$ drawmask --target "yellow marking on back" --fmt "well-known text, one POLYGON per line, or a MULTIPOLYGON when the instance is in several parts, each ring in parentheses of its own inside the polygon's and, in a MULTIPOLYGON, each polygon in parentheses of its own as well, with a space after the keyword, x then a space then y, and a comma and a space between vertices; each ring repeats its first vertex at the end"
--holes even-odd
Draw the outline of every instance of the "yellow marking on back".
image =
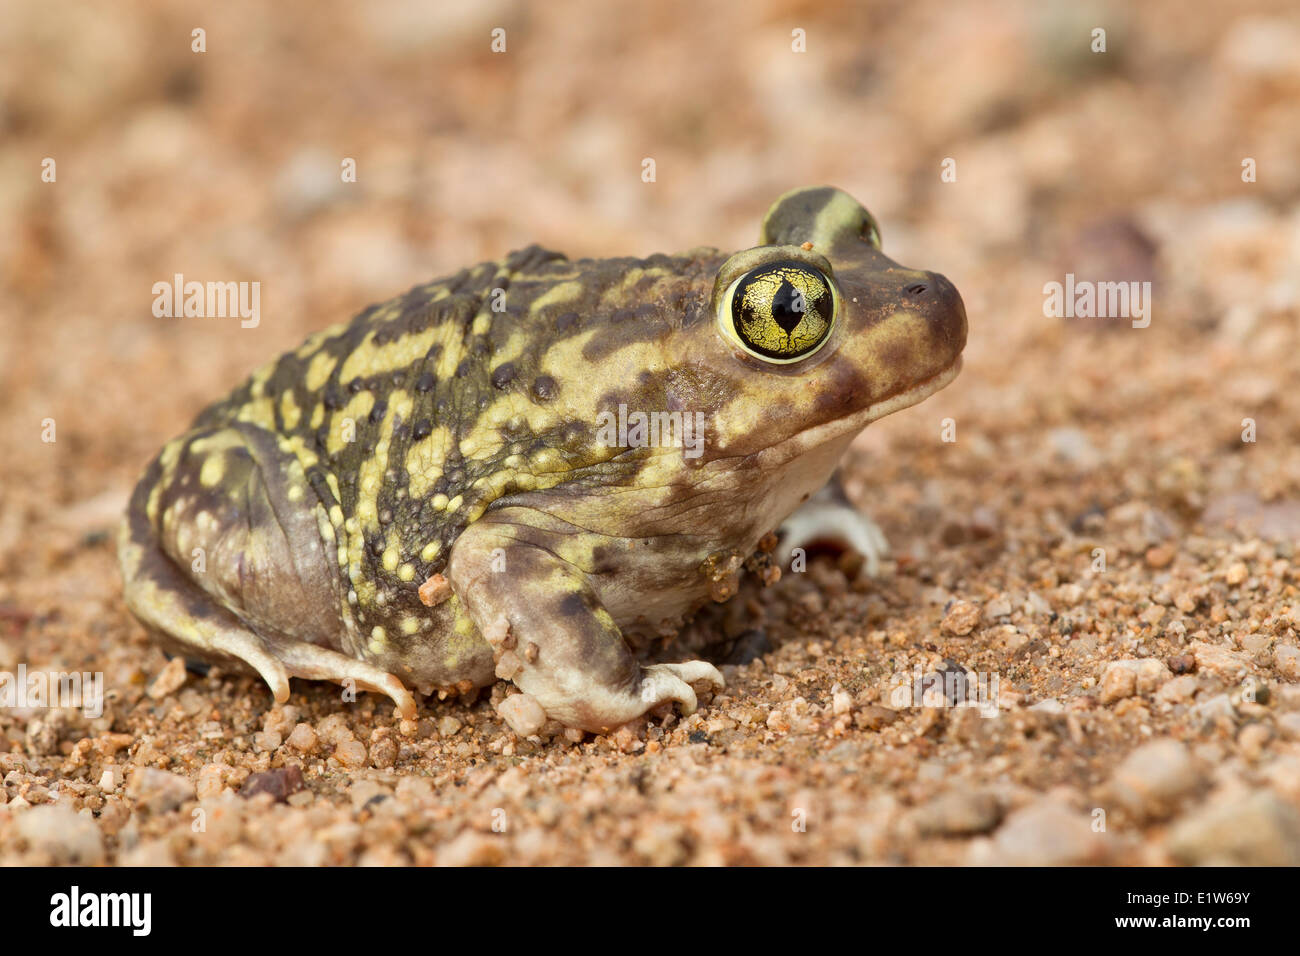
POLYGON ((529 430, 535 434, 541 434, 554 426, 556 422, 555 411, 528 401, 525 397, 516 393, 507 393, 497 398, 475 418, 472 428, 464 435, 458 446, 461 453, 466 458, 483 460, 499 455, 507 443, 501 431, 508 427, 517 431, 526 424, 529 430))
POLYGON ((348 382, 357 377, 385 374, 407 369, 415 365, 437 341, 442 331, 441 327, 437 325, 419 332, 406 334, 382 345, 374 345, 375 331, 370 332, 360 346, 347 356, 340 373, 340 381, 348 382))
MULTIPOLYGON (((409 420, 413 403, 410 395, 404 390, 398 390, 391 394, 385 416, 379 427, 374 453, 362 462, 358 474, 358 495, 354 511, 355 519, 347 522, 348 543, 347 548, 349 577, 357 592, 361 603, 368 605, 382 600, 383 595, 379 592, 375 582, 366 579, 362 569, 362 560, 365 543, 365 532, 378 530, 379 524, 378 495, 383 486, 395 420, 409 420)), ((391 559, 385 553, 382 564, 390 571, 395 569, 401 557, 394 549, 391 559)))
POLYGON ((493 353, 492 371, 502 365, 516 361, 527 352, 536 348, 536 338, 532 331, 525 327, 518 327, 512 331, 506 342, 493 353))
POLYGON ((307 359, 316 354, 321 346, 326 340, 341 334, 345 331, 348 323, 338 323, 311 335, 293 352, 299 359, 307 359))
POLYGON ((446 380, 453 376, 463 357, 462 350, 458 344, 454 347, 450 345, 442 350, 432 373, 440 380, 446 380))
MULTIPOLYGON (((617 415, 617 408, 606 408, 601 405, 602 398, 620 381, 617 374, 575 375, 572 370, 584 368, 589 364, 583 355, 583 349, 592 339, 603 333, 600 329, 593 329, 573 337, 556 342, 542 355, 539 371, 563 383, 563 398, 568 407, 578 409, 592 409, 596 415, 605 410, 617 415)), ((654 374, 665 370, 670 359, 662 341, 632 341, 622 346, 602 361, 601 367, 608 370, 629 369, 654 374)), ((611 448, 607 457, 611 457, 617 450, 611 448)), ((596 423, 592 421, 593 433, 596 423)))
POLYGON ((585 285, 580 281, 563 281, 557 283, 533 300, 529 307, 529 313, 536 314, 548 308, 570 304, 582 298, 586 291, 585 285))
POLYGON ((409 493, 414 498, 422 498, 443 473, 441 464, 445 457, 452 438, 450 430, 445 426, 438 426, 426 437, 418 441, 412 442, 407 451, 405 466, 409 479, 409 493))
MULTIPOLYGON (((192 455, 202 456, 217 452, 221 452, 242 446, 242 440, 237 432, 223 429, 190 442, 189 450, 192 455)), ((175 463, 176 456, 173 454, 171 464, 175 463)))
POLYGON ((350 442, 344 438, 344 425, 350 419, 354 425, 351 435, 352 440, 356 439, 361 420, 368 416, 374 405, 374 395, 369 391, 361 391, 353 396, 346 406, 333 414, 326 444, 327 450, 330 454, 339 454, 350 442))
POLYGON ((310 360, 304 379, 304 386, 311 391, 318 391, 327 383, 337 363, 336 357, 328 353, 319 352, 310 360))
POLYGON ((476 460, 487 459, 497 454, 505 443, 499 431, 489 427, 477 426, 459 444, 459 450, 464 458, 476 460))
POLYGON ((276 430, 274 410, 274 402, 268 397, 264 397, 248 402, 241 406, 236 416, 237 421, 258 426, 272 432, 276 430))
POLYGON ((291 391, 285 391, 281 398, 280 405, 280 412, 286 429, 296 429, 301 419, 301 409, 297 404, 291 391))

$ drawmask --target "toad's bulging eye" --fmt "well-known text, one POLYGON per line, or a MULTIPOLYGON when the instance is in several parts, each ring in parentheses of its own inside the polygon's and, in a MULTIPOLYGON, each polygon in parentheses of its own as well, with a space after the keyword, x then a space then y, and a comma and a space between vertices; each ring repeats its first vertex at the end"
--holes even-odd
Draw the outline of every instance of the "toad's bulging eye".
POLYGON ((784 260, 760 266, 739 278, 728 291, 721 304, 719 320, 724 332, 746 351, 769 362, 790 363, 806 358, 818 350, 830 335, 836 311, 836 293, 830 280, 818 269, 797 260, 784 260))

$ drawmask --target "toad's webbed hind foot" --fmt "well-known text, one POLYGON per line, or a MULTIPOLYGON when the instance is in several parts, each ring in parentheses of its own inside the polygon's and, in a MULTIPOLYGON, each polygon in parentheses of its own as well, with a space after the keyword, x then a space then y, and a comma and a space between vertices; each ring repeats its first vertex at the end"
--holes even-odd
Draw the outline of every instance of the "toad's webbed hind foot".
POLYGON ((396 706, 401 718, 413 721, 417 715, 417 708, 413 697, 397 677, 370 664, 332 650, 303 642, 289 642, 276 645, 276 654, 292 676, 314 680, 327 680, 346 685, 350 683, 358 690, 377 692, 388 696, 396 706))

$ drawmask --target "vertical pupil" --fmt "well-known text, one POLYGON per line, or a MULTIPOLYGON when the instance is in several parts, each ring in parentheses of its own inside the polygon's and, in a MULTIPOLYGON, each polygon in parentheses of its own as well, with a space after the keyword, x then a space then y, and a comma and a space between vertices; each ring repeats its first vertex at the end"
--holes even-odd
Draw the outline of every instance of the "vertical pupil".
POLYGON ((802 322, 804 311, 807 307, 806 301, 800 301, 798 292, 788 279, 783 278, 780 286, 773 298, 771 308, 773 319, 788 336, 802 322), (797 304, 801 306, 800 310, 795 309, 797 304))
POLYGON ((737 282, 732 291, 730 324, 741 343, 761 356, 774 359, 792 359, 808 354, 825 340, 832 318, 826 312, 833 312, 832 293, 825 278, 816 270, 794 261, 782 261, 754 270, 737 282), (810 326, 804 322, 810 312, 814 315, 810 326))

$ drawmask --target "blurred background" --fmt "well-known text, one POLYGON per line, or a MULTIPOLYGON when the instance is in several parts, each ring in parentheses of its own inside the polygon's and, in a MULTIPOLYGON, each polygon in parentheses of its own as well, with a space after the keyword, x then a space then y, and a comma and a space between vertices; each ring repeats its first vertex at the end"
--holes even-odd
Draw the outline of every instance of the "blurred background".
MULTIPOLYGON (((414 285, 535 241, 577 257, 752 246, 768 203, 793 186, 827 183, 847 189, 875 213, 891 258, 948 275, 964 296, 971 329, 964 374, 942 394, 867 431, 847 476, 902 556, 924 566, 933 625, 950 593, 994 594, 1054 586, 1087 568, 1087 533, 1103 533, 1134 557, 1138 576, 1078 615, 1084 629, 1159 589, 1160 543, 1251 529, 1284 559, 1300 533, 1300 10, 1293 0, 1141 3, 888 0, 840 4, 794 0, 723 3, 481 2, 96 2, 0 0, 0 666, 19 659, 107 668, 110 686, 129 684, 161 661, 123 610, 110 536, 132 482, 156 448, 255 367, 317 330, 414 285), (179 272, 188 279, 261 282, 261 322, 154 318, 152 285, 179 272), (1044 317, 1044 285, 1065 277, 1153 283, 1152 323, 1044 317), (957 420, 956 446, 936 440, 943 417, 957 420), (1245 417, 1258 422, 1258 443, 1240 441, 1245 417), (57 422, 57 442, 40 440, 45 419, 57 422), (344 160, 355 160, 356 182, 341 181, 344 160), (655 182, 642 182, 644 159, 655 160, 655 182)), ((1192 546, 1207 581, 1229 552, 1192 546)), ((1091 663, 1056 683, 1074 688, 1091 663)), ((887 585, 911 600, 907 577, 887 585)))
MULTIPOLYGON (((752 245, 768 202, 792 186, 831 182, 858 196, 881 222, 886 252, 905 264, 946 272, 966 297, 972 332, 964 387, 995 383, 998 403, 1050 402, 1081 374, 1089 400, 1104 404, 1133 386, 1094 359, 1097 347, 1146 356, 1133 370, 1177 362, 1164 332, 1207 335, 1204 344, 1241 345, 1273 314, 1295 311, 1300 259, 1300 15, 1292 2, 1116 4, 1064 2, 627 4, 575 2, 180 4, 4 1, 0 6, 0 322, 0 410, 8 443, 49 414, 60 422, 61 453, 121 463, 126 471, 243 373, 315 330, 414 284, 535 241, 578 257, 752 245), (1090 334, 1108 323, 1044 320, 1041 287, 1066 272, 1157 281, 1154 327, 1102 346, 1090 334), (155 320, 150 286, 179 272, 190 278, 262 282, 262 325, 253 330, 225 320, 155 320), (1242 158, 1257 160, 1257 183, 1241 182, 1242 158), (356 160, 356 183, 340 181, 344 158, 356 160), (1091 52, 1095 27, 1106 30, 1106 53, 1091 52), (42 182, 44 158, 56 160, 57 182, 42 182), (641 181, 644 158, 656 160, 656 182, 641 181), (491 51, 493 29, 505 30, 505 53, 491 51), (945 158, 955 161, 956 182, 940 181, 945 158), (207 52, 193 52, 193 29, 202 28, 207 52)), ((4 468, 74 498, 104 479, 66 460, 55 475, 20 447, 4 468)), ((1264 386, 1239 382, 1249 400, 1264 386)))

